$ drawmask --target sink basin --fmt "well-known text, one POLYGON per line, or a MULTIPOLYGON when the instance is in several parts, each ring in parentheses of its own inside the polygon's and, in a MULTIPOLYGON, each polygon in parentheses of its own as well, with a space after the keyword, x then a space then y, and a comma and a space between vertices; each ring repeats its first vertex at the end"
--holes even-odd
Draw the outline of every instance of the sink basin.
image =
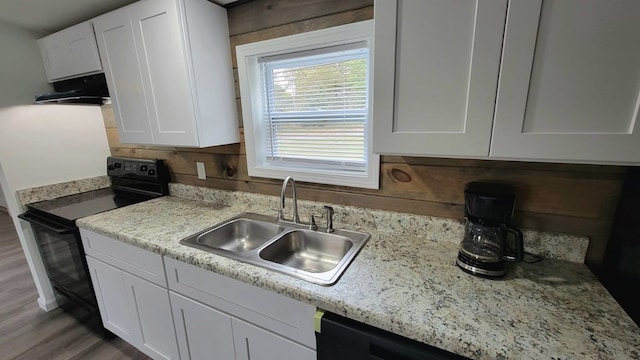
POLYGON ((331 285, 336 282, 371 236, 365 233, 337 229, 331 233, 307 229, 305 225, 286 222, 279 222, 276 218, 254 213, 242 213, 201 232, 180 240, 181 244, 247 263, 274 270, 312 282, 323 285, 331 285))
POLYGON ((203 247, 214 248, 235 252, 243 252, 252 250, 262 245, 269 240, 283 231, 284 228, 276 224, 256 220, 240 218, 228 222, 203 233, 195 238, 195 243, 203 247))
POLYGON ((260 251, 259 256, 263 259, 280 264, 313 273, 317 273, 326 272, 334 269, 353 246, 353 242, 349 238, 342 236, 307 230, 292 230, 285 233, 260 251))

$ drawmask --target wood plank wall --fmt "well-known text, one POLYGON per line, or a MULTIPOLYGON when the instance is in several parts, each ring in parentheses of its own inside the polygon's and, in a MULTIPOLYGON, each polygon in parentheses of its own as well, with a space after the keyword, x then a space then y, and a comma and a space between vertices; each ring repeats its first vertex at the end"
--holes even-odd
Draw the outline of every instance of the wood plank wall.
MULTIPOLYGON (((303 199, 426 215, 459 219, 463 217, 463 190, 466 181, 487 180, 509 183, 517 188, 516 225, 526 228, 591 236, 591 242, 587 258, 588 262, 598 264, 601 260, 626 169, 625 167, 585 165, 387 156, 381 156, 380 190, 367 190, 344 187, 300 183, 298 194, 303 199)), ((228 9, 234 69, 237 78, 235 46, 242 44, 369 19, 373 18, 373 0, 253 0, 228 9)), ((105 106, 103 110, 111 153, 116 156, 165 159, 171 169, 174 182, 214 188, 276 195, 280 193, 281 181, 248 176, 244 143, 230 145, 200 149, 128 145, 119 143, 111 107, 105 106), (198 180, 196 173, 196 161, 204 161, 207 171, 207 180, 198 180)), ((240 130, 242 134, 239 92, 236 81, 240 130)))

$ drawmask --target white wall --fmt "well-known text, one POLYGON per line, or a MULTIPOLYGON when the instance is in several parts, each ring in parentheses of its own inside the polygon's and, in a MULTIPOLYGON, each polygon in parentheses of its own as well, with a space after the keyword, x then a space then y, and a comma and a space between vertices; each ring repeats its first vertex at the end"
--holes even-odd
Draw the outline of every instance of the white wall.
POLYGON ((106 175, 106 159, 110 153, 100 107, 80 105, 28 105, 0 108, 0 186, 4 192, 10 214, 14 222, 40 297, 37 302, 44 310, 50 310, 56 306, 54 293, 51 288, 31 232, 30 226, 20 221, 16 216, 24 211, 16 196, 16 190, 87 178, 106 175))
POLYGON ((6 208, 8 207, 6 199, 4 195, 4 193, 1 184, 0 185, 0 207, 6 208))
POLYGON ((52 87, 47 83, 44 68, 39 50, 36 41, 39 35, 0 21, 0 47, 2 51, 0 57, 0 107, 33 103, 35 95, 51 91, 52 87))
POLYGON ((102 175, 106 174, 106 158, 110 153, 100 107, 93 105, 32 105, 4 108, 0 109, 0 159, 6 175, 9 191, 102 175))

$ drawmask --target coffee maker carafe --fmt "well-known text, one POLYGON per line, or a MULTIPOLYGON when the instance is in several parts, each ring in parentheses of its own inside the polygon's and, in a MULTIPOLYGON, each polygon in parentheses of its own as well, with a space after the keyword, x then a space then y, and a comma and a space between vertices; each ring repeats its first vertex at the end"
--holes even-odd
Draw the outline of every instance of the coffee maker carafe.
POLYGON ((520 230, 510 226, 515 206, 515 196, 512 188, 506 185, 480 182, 472 182, 465 185, 465 216, 466 220, 463 239, 460 245, 460 249, 456 263, 463 270, 472 274, 490 277, 499 277, 505 274, 505 261, 517 262, 523 260, 523 236, 520 230))

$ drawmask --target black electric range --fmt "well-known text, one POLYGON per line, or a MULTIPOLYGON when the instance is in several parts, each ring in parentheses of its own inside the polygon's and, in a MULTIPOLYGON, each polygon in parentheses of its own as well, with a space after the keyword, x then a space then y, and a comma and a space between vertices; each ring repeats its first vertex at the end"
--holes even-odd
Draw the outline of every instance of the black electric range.
POLYGON ((112 183, 110 188, 100 189, 26 205, 27 213, 31 213, 69 224, 74 224, 77 219, 110 210, 155 198, 161 196, 168 195, 169 171, 162 160, 152 160, 109 157, 107 161, 107 173, 112 183))
POLYGON ((31 225, 39 251, 53 289, 65 298, 63 309, 78 315, 77 309, 81 307, 86 313, 79 313, 84 323, 90 324, 99 323, 92 318, 99 318, 99 311, 91 282, 79 231, 75 223, 77 219, 163 196, 168 195, 169 172, 164 161, 112 157, 108 157, 106 166, 111 182, 111 188, 95 190, 26 205, 27 211, 19 216, 22 220, 28 221, 31 225))

